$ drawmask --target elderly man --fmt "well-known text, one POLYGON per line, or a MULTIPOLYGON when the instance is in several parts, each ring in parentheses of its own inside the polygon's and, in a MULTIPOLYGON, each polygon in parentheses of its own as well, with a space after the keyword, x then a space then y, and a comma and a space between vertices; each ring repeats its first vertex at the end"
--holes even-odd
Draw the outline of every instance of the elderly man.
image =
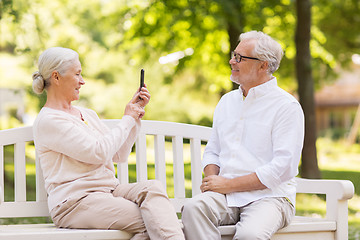
POLYGON ((212 135, 206 147, 203 158, 203 170, 205 175, 201 187, 202 193, 196 196, 183 206, 182 217, 186 239, 191 240, 208 240, 221 238, 218 226, 232 224, 236 224, 236 232, 233 239, 249 240, 262 239, 270 239, 273 234, 281 228, 289 224, 295 212, 296 184, 294 178, 298 173, 298 166, 303 145, 304 129, 304 116, 300 105, 295 98, 277 86, 277 80, 272 74, 278 69, 283 53, 281 45, 269 36, 261 32, 252 31, 240 34, 240 42, 233 53, 230 62, 232 73, 230 79, 240 85, 239 89, 229 92, 222 97, 214 111, 212 135))

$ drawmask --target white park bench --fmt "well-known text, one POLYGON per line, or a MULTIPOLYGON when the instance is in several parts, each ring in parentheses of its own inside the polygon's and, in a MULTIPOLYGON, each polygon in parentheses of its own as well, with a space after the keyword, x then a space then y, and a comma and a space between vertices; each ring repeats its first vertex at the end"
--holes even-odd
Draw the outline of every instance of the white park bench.
MULTIPOLYGON (((185 185, 192 190, 192 196, 200 193, 200 187, 202 176, 201 159, 203 143, 210 138, 211 128, 193 125, 158 121, 149 121, 143 120, 140 134, 135 144, 136 152, 136 177, 139 182, 148 179, 147 165, 147 156, 154 153, 155 165, 155 177, 166 186, 166 157, 169 153, 169 149, 165 147, 165 137, 172 142, 172 154, 173 166, 174 198, 170 198, 177 212, 180 212, 184 202, 188 199, 185 194, 185 185), (185 181, 184 172, 184 155, 189 155, 191 159, 191 185, 185 181), (146 142, 154 142, 154 147, 150 148, 146 142), (190 142, 190 151, 187 144, 183 140, 190 142)), ((26 142, 33 142, 32 127, 21 127, 0 131, 0 219, 5 218, 34 217, 48 217, 47 198, 44 188, 44 183, 39 164, 36 158, 36 201, 30 201, 26 199, 26 167, 25 152, 26 142), (14 145, 14 201, 5 201, 4 194, 4 147, 8 145, 14 145)), ((344 240, 348 239, 348 209, 347 202, 354 195, 354 185, 348 180, 309 180, 297 178, 297 193, 326 194, 326 218, 321 218, 296 216, 291 224, 277 232, 271 240, 319 239, 324 240, 329 239, 344 240)), ((18 240, 27 239, 45 240, 68 239, 130 239, 131 235, 123 231, 117 230, 62 229, 56 228, 53 223, 45 224, 0 225, 0 239, 5 240, 14 239, 18 240)), ((128 167, 127 163, 117 164, 119 182, 124 183, 129 182, 128 167)), ((220 228, 224 239, 231 239, 235 231, 235 226, 222 226, 220 228)), ((114 126, 118 120, 103 120, 110 127, 114 126)))

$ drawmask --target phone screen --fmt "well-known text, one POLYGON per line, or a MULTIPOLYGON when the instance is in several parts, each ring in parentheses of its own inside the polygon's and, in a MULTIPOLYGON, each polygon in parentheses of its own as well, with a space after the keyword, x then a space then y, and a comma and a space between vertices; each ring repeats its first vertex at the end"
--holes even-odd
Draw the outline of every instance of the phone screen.
POLYGON ((140 80, 140 90, 143 86, 144 88, 144 69, 141 69, 140 80))

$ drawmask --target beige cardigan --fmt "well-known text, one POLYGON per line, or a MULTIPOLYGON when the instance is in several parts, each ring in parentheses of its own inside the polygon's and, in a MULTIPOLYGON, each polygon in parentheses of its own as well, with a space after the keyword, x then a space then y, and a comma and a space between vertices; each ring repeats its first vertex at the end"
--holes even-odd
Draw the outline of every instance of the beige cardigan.
POLYGON ((50 211, 56 206, 69 199, 78 199, 85 196, 90 192, 96 191, 105 192, 109 192, 115 188, 119 183, 115 176, 115 171, 113 162, 123 162, 127 160, 134 142, 140 129, 141 122, 129 116, 124 116, 116 127, 111 130, 101 122, 99 118, 95 112, 86 108, 77 107, 81 112, 85 121, 84 122, 70 114, 62 111, 44 107, 41 110, 34 123, 34 141, 37 155, 39 158, 41 167, 45 181, 45 186, 48 196, 48 206, 50 211))

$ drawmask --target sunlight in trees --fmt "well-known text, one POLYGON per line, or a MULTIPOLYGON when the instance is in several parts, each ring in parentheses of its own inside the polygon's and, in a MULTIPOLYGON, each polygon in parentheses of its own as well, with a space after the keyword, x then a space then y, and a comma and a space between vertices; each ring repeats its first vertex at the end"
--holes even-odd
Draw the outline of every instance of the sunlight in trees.
MULTIPOLYGON (((294 32, 296 21, 294 2, 289 0, 275 1, 247 0, 237 1, 193 0, 167 1, 123 0, 119 1, 99 0, 80 0, 76 1, 62 0, 47 1, 43 0, 13 0, 4 2, 0 17, 0 80, 0 86, 10 88, 24 87, 28 93, 26 100, 27 110, 36 114, 44 98, 39 102, 38 97, 31 93, 31 73, 36 70, 36 62, 39 55, 44 49, 53 46, 62 46, 71 48, 79 52, 87 84, 82 90, 81 104, 95 109, 105 117, 121 117, 122 112, 121 108, 131 96, 137 87, 139 68, 146 68, 146 80, 152 93, 153 99, 146 118, 181 121, 197 123, 202 119, 212 119, 212 110, 221 95, 231 89, 229 61, 230 43, 229 28, 231 24, 244 30, 262 30, 277 39, 286 51, 280 69, 276 74, 280 85, 291 92, 295 92, 297 87, 294 74, 294 59, 296 52, 294 41, 294 32), (171 101, 163 101, 158 98, 171 99, 171 101), (189 112, 191 108, 195 108, 194 114, 189 112)), ((353 22, 355 27, 358 5, 352 2, 315 0, 312 7, 313 17, 311 49, 313 58, 314 80, 330 78, 335 67, 341 63, 351 62, 351 58, 358 48, 350 46, 359 46, 355 33, 360 31, 346 31, 347 22, 353 22)))

